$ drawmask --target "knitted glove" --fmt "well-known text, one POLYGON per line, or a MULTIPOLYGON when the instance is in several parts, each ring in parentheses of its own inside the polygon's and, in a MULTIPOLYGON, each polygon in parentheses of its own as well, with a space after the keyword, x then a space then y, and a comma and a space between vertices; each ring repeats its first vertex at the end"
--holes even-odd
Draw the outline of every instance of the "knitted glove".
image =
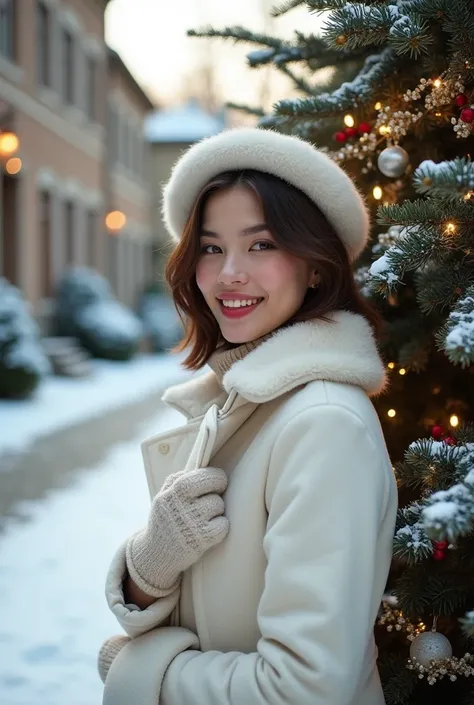
POLYGON ((124 635, 119 635, 108 638, 102 645, 98 655, 98 669, 100 677, 103 683, 105 683, 108 672, 113 661, 119 652, 131 639, 124 635))
POLYGON ((224 515, 224 501, 220 495, 227 489, 227 478, 223 470, 209 467, 187 472, 180 472, 170 476, 154 499, 151 508, 147 527, 130 538, 126 546, 126 563, 130 577, 145 593, 158 598, 168 594, 179 585, 181 573, 198 561, 206 551, 223 540, 228 533, 229 523, 224 515))

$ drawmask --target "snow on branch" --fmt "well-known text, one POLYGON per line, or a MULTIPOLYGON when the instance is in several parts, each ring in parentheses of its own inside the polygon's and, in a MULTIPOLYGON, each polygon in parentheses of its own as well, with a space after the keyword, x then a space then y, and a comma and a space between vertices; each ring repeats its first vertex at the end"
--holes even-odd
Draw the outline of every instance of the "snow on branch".
POLYGON ((459 448, 458 467, 458 474, 464 473, 464 479, 446 490, 435 492, 427 501, 427 505, 422 512, 422 524, 430 539, 455 541, 460 537, 470 533, 474 528, 474 443, 468 443, 459 448))
POLYGON ((370 101, 376 91, 390 75, 394 67, 394 58, 391 50, 385 50, 379 54, 370 56, 365 60, 364 65, 356 78, 352 81, 343 83, 337 90, 331 93, 323 93, 309 98, 293 100, 283 100, 277 103, 274 109, 277 114, 293 118, 323 117, 337 115, 344 110, 348 110, 370 101))
POLYGON ((453 160, 436 163, 431 160, 426 160, 420 163, 414 174, 413 183, 418 193, 440 198, 452 198, 456 199, 469 196, 471 191, 474 191, 474 165, 470 158, 466 157, 458 157, 453 160))
POLYGON ((444 340, 443 348, 452 363, 461 365, 463 367, 468 367, 474 363, 474 286, 471 286, 466 293, 466 295, 458 301, 454 309, 449 315, 447 331, 444 340))

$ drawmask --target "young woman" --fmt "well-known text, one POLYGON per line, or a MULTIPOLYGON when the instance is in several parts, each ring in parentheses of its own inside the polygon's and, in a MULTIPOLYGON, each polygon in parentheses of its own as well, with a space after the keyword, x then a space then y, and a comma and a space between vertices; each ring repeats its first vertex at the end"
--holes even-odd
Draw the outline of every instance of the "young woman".
POLYGON ((212 370, 166 392, 164 400, 187 415, 187 425, 143 442, 143 451, 152 501, 147 527, 127 540, 115 556, 107 578, 107 601, 128 636, 111 637, 99 652, 99 669, 105 684, 105 705, 384 705, 377 669, 373 629, 389 570, 397 501, 394 477, 376 412, 369 398, 383 390, 386 375, 374 341, 378 318, 359 294, 350 267, 368 240, 368 217, 363 201, 348 176, 330 159, 300 139, 247 127, 227 131, 191 147, 179 160, 164 191, 164 219, 177 244, 167 266, 167 278, 176 304, 186 324, 187 367, 196 371, 207 364, 212 370))

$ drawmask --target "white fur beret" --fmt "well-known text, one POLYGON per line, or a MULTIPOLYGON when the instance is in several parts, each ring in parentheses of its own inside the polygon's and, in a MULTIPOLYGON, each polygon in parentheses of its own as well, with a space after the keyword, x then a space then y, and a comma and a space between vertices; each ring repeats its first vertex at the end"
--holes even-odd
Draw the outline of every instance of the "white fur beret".
POLYGON ((352 262, 358 257, 367 243, 369 232, 369 215, 363 199, 349 176, 328 156, 299 138, 256 128, 233 128, 192 145, 178 160, 173 167, 170 178, 163 190, 163 218, 168 231, 175 241, 179 241, 193 205, 201 190, 208 181, 224 171, 246 169, 258 170, 278 177, 301 190, 319 207, 343 242, 352 262))

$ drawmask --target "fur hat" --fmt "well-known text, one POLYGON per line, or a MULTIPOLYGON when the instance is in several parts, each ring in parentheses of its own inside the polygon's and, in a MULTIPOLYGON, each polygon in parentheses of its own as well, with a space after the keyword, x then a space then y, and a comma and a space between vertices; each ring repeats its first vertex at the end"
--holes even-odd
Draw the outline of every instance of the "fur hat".
POLYGON ((358 257, 367 243, 369 232, 369 215, 363 199, 349 176, 328 156, 301 139, 272 131, 255 128, 233 128, 192 145, 178 160, 174 166, 169 180, 163 190, 163 218, 168 231, 174 240, 178 243, 194 203, 204 185, 211 179, 224 171, 252 169, 271 174, 300 189, 319 207, 343 242, 352 262, 358 257))

